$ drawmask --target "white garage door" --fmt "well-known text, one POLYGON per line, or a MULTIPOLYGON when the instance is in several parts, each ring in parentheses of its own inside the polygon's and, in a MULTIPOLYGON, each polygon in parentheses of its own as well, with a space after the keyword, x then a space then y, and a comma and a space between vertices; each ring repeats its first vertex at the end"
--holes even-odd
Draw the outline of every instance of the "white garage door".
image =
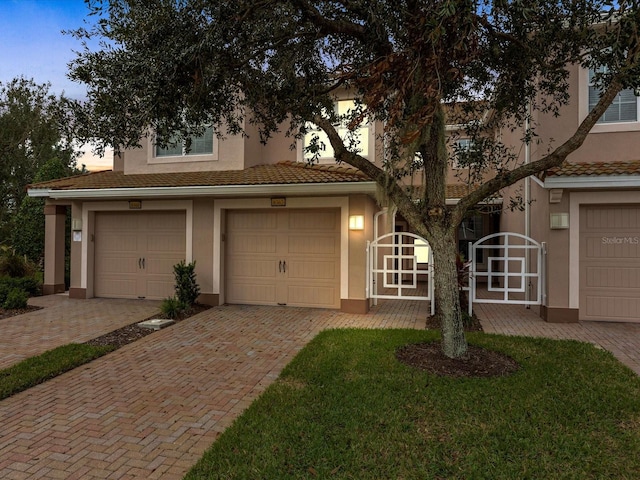
POLYGON ((186 218, 184 212, 169 211, 167 212, 139 212, 135 213, 97 212, 95 216, 95 272, 94 293, 96 297, 161 299, 174 295, 174 284, 173 265, 185 259, 186 247, 186 218))
POLYGON ((640 322, 640 206, 607 206, 586 206, 581 208, 580 218, 580 320, 601 320, 635 322, 640 322))
POLYGON ((226 302, 231 303, 340 308, 340 210, 305 210, 229 211, 227 217, 226 263, 226 302))

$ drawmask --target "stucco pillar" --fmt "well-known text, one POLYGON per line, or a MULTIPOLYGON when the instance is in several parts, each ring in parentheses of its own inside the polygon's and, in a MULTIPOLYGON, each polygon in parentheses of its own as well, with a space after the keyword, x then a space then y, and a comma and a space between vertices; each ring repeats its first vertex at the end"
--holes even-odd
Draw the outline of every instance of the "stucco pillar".
POLYGON ((43 295, 59 293, 65 292, 65 225, 67 208, 65 206, 53 205, 45 205, 44 209, 45 217, 45 244, 44 267, 44 274, 43 295))

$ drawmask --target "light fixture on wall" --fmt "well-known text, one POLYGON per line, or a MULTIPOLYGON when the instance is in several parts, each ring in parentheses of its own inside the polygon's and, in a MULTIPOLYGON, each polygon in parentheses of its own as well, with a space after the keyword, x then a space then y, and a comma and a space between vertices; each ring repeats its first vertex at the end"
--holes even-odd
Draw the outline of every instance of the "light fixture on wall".
POLYGON ((550 228, 555 230, 556 229, 569 229, 569 213, 550 213, 550 228))
POLYGON ((349 218, 349 230, 363 230, 364 228, 364 216, 362 215, 351 215, 349 218))

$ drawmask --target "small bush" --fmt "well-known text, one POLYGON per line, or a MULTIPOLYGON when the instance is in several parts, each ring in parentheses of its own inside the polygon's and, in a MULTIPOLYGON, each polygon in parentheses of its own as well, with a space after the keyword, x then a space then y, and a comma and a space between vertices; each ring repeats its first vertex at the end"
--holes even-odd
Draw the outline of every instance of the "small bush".
POLYGON ((5 251, 0 257, 0 276, 8 276, 12 278, 29 277, 34 275, 37 270, 35 265, 21 256, 9 251, 5 251))
POLYGON ((4 304, 11 289, 8 285, 4 283, 0 283, 0 306, 4 304))
POLYGON ((168 297, 161 302, 160 309, 161 313, 167 317, 171 319, 175 319, 179 317, 189 306, 182 302, 178 298, 174 297, 168 297))
POLYGON ((15 289, 10 290, 2 306, 5 309, 23 309, 27 307, 27 302, 29 297, 27 292, 18 288, 13 288, 15 289))
POLYGON ((37 296, 41 294, 41 281, 34 277, 13 278, 8 276, 0 277, 0 286, 4 285, 9 290, 16 288, 26 291, 29 295, 33 296, 37 296))
POLYGON ((186 264, 184 260, 174 266, 174 272, 176 284, 175 287, 177 299, 185 305, 189 307, 195 304, 200 292, 200 288, 196 281, 195 266, 195 261, 188 264, 186 264))

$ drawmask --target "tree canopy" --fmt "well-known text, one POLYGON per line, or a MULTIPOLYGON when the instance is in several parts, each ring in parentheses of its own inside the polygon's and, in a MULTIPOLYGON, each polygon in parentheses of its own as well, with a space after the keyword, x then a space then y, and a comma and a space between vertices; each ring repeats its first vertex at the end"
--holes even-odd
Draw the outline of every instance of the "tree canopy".
POLYGON ((72 174, 72 167, 75 163, 75 156, 66 127, 65 98, 50 94, 48 84, 37 84, 32 80, 17 78, 5 84, 0 84, 0 240, 3 243, 10 239, 14 216, 26 195, 26 186, 34 180, 38 171, 54 157, 67 166, 67 174, 72 174))
MULTIPOLYGON (((575 0, 540 1, 496 0, 152 0, 88 1, 96 20, 93 28, 76 30, 76 36, 102 38, 101 50, 81 52, 71 66, 71 78, 87 83, 89 102, 78 108, 78 126, 84 137, 95 136, 118 149, 135 146, 151 129, 162 142, 177 131, 186 135, 193 126, 226 125, 227 133, 240 133, 246 121, 257 124, 263 141, 280 130, 296 138, 306 134, 310 122, 324 129, 338 160, 358 168, 378 183, 415 232, 425 237, 433 247, 436 270, 436 299, 442 321, 445 354, 456 358, 466 351, 457 292, 454 239, 457 226, 474 205, 521 179, 562 163, 583 141, 593 125, 622 88, 638 86, 640 76, 639 11, 637 1, 575 0), (600 100, 569 140, 551 149, 545 157, 524 166, 515 162, 515 155, 490 132, 500 128, 522 128, 532 109, 553 115, 569 101, 567 65, 606 66, 595 79, 602 91, 600 100), (482 149, 468 162, 474 189, 453 208, 446 208, 445 187, 451 156, 446 147, 446 123, 465 123, 468 134, 482 149), (359 155, 357 142, 339 135, 336 125, 341 122, 353 128, 365 118, 384 124, 385 157, 378 165, 359 155), (333 108, 338 92, 347 90, 357 99, 357 107, 341 119, 333 108), (491 122, 463 121, 445 117, 446 104, 459 104, 460 119, 478 118, 484 111, 491 110, 491 122), (402 179, 419 173, 424 180, 421 197, 416 203, 402 179)), ((535 136, 535 124, 522 134, 526 142, 535 136)), ((311 142, 309 150, 317 150, 319 144, 311 142)))

